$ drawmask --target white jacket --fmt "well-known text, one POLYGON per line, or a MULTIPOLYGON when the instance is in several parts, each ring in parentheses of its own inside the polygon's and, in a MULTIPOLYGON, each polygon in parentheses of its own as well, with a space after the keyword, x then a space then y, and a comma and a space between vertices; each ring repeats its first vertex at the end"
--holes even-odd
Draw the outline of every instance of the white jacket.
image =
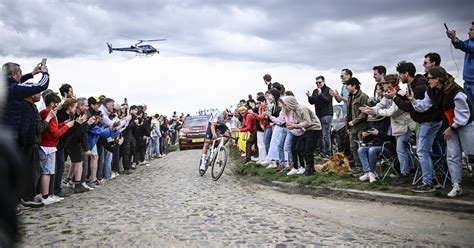
MULTIPOLYGON (((380 116, 390 117, 391 122, 392 136, 399 136, 405 134, 408 130, 414 131, 416 127, 416 122, 411 118, 409 113, 401 110, 398 107, 393 101, 393 99, 388 99, 384 97, 376 106, 372 107, 372 114, 380 116), (387 104, 391 105, 387 108, 387 104)), ((405 95, 405 91, 399 90, 398 94, 405 95)))

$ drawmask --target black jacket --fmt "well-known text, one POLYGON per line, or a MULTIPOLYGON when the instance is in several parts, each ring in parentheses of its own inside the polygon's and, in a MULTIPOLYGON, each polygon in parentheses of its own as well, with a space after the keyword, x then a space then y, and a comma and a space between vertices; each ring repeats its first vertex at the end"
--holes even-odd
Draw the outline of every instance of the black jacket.
POLYGON ((18 147, 22 148, 33 145, 39 145, 41 140, 41 135, 43 131, 47 129, 48 125, 46 121, 42 120, 40 116, 37 108, 35 104, 25 101, 26 107, 22 113, 20 125, 18 135, 18 147))
POLYGON ((324 85, 321 90, 321 94, 318 94, 318 90, 316 88, 313 92, 312 96, 308 96, 308 102, 313 105, 315 105, 315 111, 316 115, 320 118, 324 116, 332 116, 333 114, 333 97, 329 94, 330 88, 325 85, 324 85))
MULTIPOLYGON (((34 95, 43 91, 47 89, 49 85, 49 74, 44 72, 41 80, 36 84, 31 85, 21 84, 14 80, 8 77, 7 99, 5 102, 4 111, 1 117, 1 121, 3 125, 13 132, 15 139, 18 139, 18 135, 21 123, 22 113, 25 111, 29 111, 28 103, 23 99, 25 98, 34 95)), ((33 78, 33 75, 31 73, 23 76, 21 80, 23 83, 29 79, 33 78)))

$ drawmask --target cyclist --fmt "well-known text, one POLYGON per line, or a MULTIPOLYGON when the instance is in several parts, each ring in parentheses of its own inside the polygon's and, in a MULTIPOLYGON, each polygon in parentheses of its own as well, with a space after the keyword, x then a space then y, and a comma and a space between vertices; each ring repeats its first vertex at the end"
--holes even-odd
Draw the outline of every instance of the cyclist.
MULTIPOLYGON (((226 124, 229 123, 233 115, 229 110, 226 110, 221 112, 217 112, 210 118, 206 134, 206 139, 203 146, 201 160, 200 165, 200 169, 202 172, 206 170, 205 166, 206 162, 205 160, 208 148, 212 142, 213 139, 217 138, 218 133, 226 136, 230 136, 230 131, 226 124)), ((228 139, 227 137, 226 142, 227 144, 228 139)))

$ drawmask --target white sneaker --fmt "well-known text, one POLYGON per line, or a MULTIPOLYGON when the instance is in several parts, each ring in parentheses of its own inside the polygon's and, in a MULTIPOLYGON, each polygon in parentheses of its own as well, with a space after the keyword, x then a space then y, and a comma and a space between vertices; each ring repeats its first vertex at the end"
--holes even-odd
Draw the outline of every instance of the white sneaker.
POLYGON ((297 172, 298 175, 304 174, 305 170, 305 168, 304 167, 300 167, 297 172))
POLYGON ((376 179, 377 177, 375 173, 371 172, 368 173, 369 181, 371 183, 372 183, 378 180, 376 179))
POLYGON ((251 160, 252 161, 258 161, 258 158, 257 157, 253 157, 252 155, 251 160))
POLYGON ((270 161, 264 160, 260 163, 264 166, 266 166, 270 164, 270 161))
POLYGON ((361 182, 365 182, 365 181, 369 180, 369 173, 364 173, 363 175, 359 177, 359 179, 361 182))
POLYGON ((455 197, 461 195, 463 193, 460 185, 459 184, 455 184, 453 187, 453 189, 449 192, 447 196, 450 197, 455 197))
POLYGON ((293 168, 286 174, 289 175, 294 175, 298 173, 298 170, 294 168, 293 168))
POLYGON ((277 167, 276 163, 271 163, 265 168, 268 169, 277 168, 277 167))
POLYGON ((41 199, 44 205, 48 205, 58 202, 55 200, 50 196, 45 199, 43 198, 41 199))
POLYGON ((86 182, 82 182, 82 184, 81 182, 82 186, 90 190, 93 190, 94 188, 89 186, 89 184, 88 186, 86 182))
POLYGON ((54 195, 52 195, 47 198, 52 198, 55 202, 59 202, 63 200, 64 200, 64 198, 54 195))

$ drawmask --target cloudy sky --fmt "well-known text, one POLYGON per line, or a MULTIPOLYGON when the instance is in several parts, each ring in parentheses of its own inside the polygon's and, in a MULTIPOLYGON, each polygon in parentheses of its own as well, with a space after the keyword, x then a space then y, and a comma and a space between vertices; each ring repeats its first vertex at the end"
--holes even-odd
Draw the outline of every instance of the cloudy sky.
POLYGON ((363 84, 363 90, 371 95, 374 87, 371 68, 375 65, 385 65, 389 72, 395 72, 395 64, 402 59, 414 62, 419 72, 423 74, 423 55, 429 52, 438 52, 443 60, 442 64, 462 83, 463 52, 451 48, 444 32, 443 22, 456 31, 461 39, 467 39, 467 32, 473 17, 474 2, 465 0, 443 1, 407 1, 369 0, 347 1, 330 0, 326 1, 280 0, 257 1, 183 0, 154 1, 56 0, 1 0, 0 5, 0 63, 14 61, 20 63, 25 71, 31 70, 43 57, 47 57, 51 78, 51 88, 56 89, 63 83, 71 83, 79 97, 104 94, 120 101, 126 96, 131 103, 146 103, 152 113, 169 114, 173 111, 192 113, 202 108, 223 108, 250 94, 266 90, 261 77, 269 72, 274 79, 296 94, 299 100, 306 103, 305 92, 314 89, 314 76, 325 75, 329 87, 340 89, 339 73, 342 68, 350 68, 363 84), (108 53, 105 43, 110 42, 114 47, 129 46, 135 42, 120 35, 141 39, 167 38, 167 41, 150 43, 160 50, 160 54, 149 58, 139 58, 130 53, 108 53))

